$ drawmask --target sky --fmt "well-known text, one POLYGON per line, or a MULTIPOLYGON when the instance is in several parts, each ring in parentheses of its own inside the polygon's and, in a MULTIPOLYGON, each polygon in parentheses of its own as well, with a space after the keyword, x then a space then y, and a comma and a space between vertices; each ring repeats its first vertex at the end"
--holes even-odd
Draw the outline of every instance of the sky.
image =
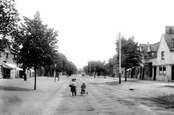
POLYGON ((31 18, 33 18, 34 14, 39 11, 44 24, 48 24, 49 27, 58 30, 59 35, 57 39, 59 40, 58 44, 59 48, 58 50, 66 56, 68 60, 73 62, 77 67, 77 68, 81 68, 86 65, 88 61, 93 60, 98 61, 98 60, 107 62, 109 58, 112 58, 116 53, 116 47, 115 42, 117 38, 119 32, 121 32, 122 36, 126 38, 133 36, 135 37, 135 42, 142 43, 148 43, 152 44, 160 41, 162 35, 165 31, 165 26, 170 25, 174 25, 174 11, 173 4, 172 0, 16 0, 16 8, 21 18, 24 16, 31 18))

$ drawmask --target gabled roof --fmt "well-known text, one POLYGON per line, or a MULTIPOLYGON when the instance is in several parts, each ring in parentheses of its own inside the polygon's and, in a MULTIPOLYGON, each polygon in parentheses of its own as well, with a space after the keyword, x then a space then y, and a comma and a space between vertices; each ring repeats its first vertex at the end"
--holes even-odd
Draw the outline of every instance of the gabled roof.
POLYGON ((157 51, 159 47, 159 43, 161 42, 156 42, 158 43, 152 44, 150 45, 151 51, 157 51))
POLYGON ((140 47, 142 51, 147 52, 148 48, 148 45, 149 45, 150 50, 156 52, 157 52, 159 45, 160 42, 159 42, 152 44, 140 44, 139 47, 140 47))
POLYGON ((159 47, 159 43, 161 42, 156 42, 158 43, 150 44, 140 44, 139 46, 141 49, 144 56, 144 57, 150 59, 148 58, 153 58, 157 57, 157 51, 159 47), (154 52, 152 53, 148 52, 148 48, 151 52, 154 52))
POLYGON ((174 34, 164 34, 163 37, 164 35, 164 39, 165 39, 170 51, 174 51, 174 34))

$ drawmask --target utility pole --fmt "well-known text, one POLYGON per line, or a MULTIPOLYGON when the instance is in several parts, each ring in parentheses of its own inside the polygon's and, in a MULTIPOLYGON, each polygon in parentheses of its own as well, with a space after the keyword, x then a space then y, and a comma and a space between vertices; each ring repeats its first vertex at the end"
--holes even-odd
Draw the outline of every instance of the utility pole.
POLYGON ((121 35, 120 31, 118 35, 119 43, 119 84, 121 84, 121 35))

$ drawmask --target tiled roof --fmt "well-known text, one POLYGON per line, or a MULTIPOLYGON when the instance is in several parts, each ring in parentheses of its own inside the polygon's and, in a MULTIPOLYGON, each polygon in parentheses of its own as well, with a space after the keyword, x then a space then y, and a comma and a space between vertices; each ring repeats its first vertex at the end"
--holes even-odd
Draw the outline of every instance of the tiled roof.
POLYGON ((160 42, 156 42, 158 43, 152 44, 141 44, 138 46, 140 47, 145 58, 153 58, 157 57, 157 52, 159 45, 160 42), (147 51, 148 49, 148 45, 149 45, 150 49, 152 53, 148 53, 147 51))
POLYGON ((174 51, 174 34, 164 34, 164 39, 165 39, 168 46, 170 50, 170 51, 174 51))
POLYGON ((152 44, 150 46, 151 51, 157 51, 159 47, 159 43, 161 42, 156 42, 158 43, 152 44))
MULTIPOLYGON (((155 53, 158 49, 159 45, 160 42, 158 42, 154 44, 149 44, 150 49, 151 51, 155 51, 155 53)), ((140 44, 139 47, 143 50, 141 51, 147 52, 148 46, 148 44, 140 44)))
POLYGON ((139 46, 143 52, 147 52, 148 46, 148 44, 140 44, 139 46))

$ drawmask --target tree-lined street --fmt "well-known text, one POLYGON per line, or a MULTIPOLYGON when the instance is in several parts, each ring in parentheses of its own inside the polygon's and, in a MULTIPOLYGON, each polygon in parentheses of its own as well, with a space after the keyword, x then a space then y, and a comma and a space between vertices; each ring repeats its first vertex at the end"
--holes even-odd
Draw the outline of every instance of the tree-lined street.
POLYGON ((35 114, 40 115, 93 115, 99 114, 100 115, 131 115, 129 114, 138 115, 173 115, 173 108, 171 107, 169 102, 161 104, 160 100, 165 99, 165 97, 159 99, 153 100, 152 97, 156 97, 163 96, 167 94, 172 94, 173 88, 167 87, 165 85, 173 86, 174 84, 171 83, 165 84, 161 82, 146 81, 142 81, 134 79, 129 79, 129 82, 122 82, 122 85, 118 85, 118 78, 113 78, 107 77, 106 79, 89 77, 75 76, 67 78, 66 76, 61 76, 61 81, 54 83, 51 78, 43 77, 38 77, 38 87, 36 91, 32 90, 32 84, 33 78, 28 79, 27 81, 15 80, 15 79, 10 81, 6 80, 0 81, 2 85, 1 84, 0 91, 0 103, 1 107, 0 108, 1 112, 0 114, 5 115, 7 114, 12 115, 31 115, 35 114), (69 84, 72 78, 77 78, 78 87, 77 90, 77 96, 71 96, 70 91, 69 84), (80 96, 80 86, 83 80, 86 82, 87 86, 88 95, 80 96), (135 90, 130 91, 131 88, 135 90))
MULTIPOLYGON (((34 4, 38 9, 32 17, 19 15, 18 8, 26 6, 21 0, 17 3, 21 4, 16 8, 16 0, 1 0, 0 3, 0 115, 98 115, 174 115, 174 61, 172 57, 174 56, 174 26, 165 26, 165 34, 162 34, 161 39, 153 44, 140 44, 136 42, 134 36, 130 37, 130 33, 133 34, 137 31, 141 36, 136 38, 141 39, 146 35, 150 38, 152 34, 147 32, 151 29, 153 24, 157 27, 154 23, 147 25, 149 29, 143 30, 140 25, 149 20, 148 12, 144 12, 144 9, 151 8, 146 6, 141 9, 142 5, 136 1, 131 3, 127 6, 123 5, 127 9, 120 16, 120 9, 123 6, 117 1, 113 2, 93 1, 84 2, 74 1, 64 3, 56 0, 51 2, 46 0, 40 1, 31 1, 26 5, 30 6, 29 10, 34 9, 34 4), (128 29, 129 35, 125 37, 120 31, 120 28, 128 29), (132 16, 133 12, 137 11, 137 9, 141 12, 132 16), (86 90, 85 94, 81 96, 80 92, 86 90), (110 54, 115 55, 107 59, 110 54), (143 22, 144 16, 148 18, 143 22), (130 30, 134 28, 139 28, 132 31, 130 30), (60 31, 56 29, 60 26, 60 31), (115 34, 119 29, 119 34, 115 34), (140 20, 142 23, 136 23, 140 20), (132 10, 136 6, 136 10, 132 10), (142 20, 140 18, 143 13, 142 20), (129 26, 131 22, 133 26, 129 26), (139 5, 134 6, 135 3, 139 5), (42 9, 42 12, 38 11, 42 9)), ((168 5, 161 6, 168 6, 163 8, 165 12, 170 11, 168 5)), ((154 10, 158 4, 151 2, 154 10)), ((164 23, 160 12, 161 23, 160 24, 164 23)))

